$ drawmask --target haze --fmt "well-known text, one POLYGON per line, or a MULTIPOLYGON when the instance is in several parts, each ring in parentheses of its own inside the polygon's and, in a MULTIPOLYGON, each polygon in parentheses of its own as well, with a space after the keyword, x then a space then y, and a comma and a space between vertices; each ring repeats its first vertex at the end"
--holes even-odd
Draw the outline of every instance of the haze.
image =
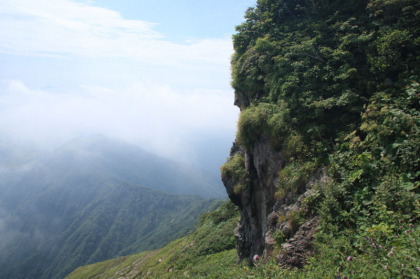
POLYGON ((1 141, 43 147, 55 147, 75 137, 101 134, 133 143, 162 156, 190 163, 206 162, 205 154, 217 154, 219 161, 226 157, 235 133, 238 109, 233 106, 233 93, 230 87, 230 58, 232 51, 231 36, 234 32, 234 26, 243 22, 243 11, 255 3, 249 0, 199 1, 195 0, 173 1, 132 1, 0 0, 0 119, 1 141))

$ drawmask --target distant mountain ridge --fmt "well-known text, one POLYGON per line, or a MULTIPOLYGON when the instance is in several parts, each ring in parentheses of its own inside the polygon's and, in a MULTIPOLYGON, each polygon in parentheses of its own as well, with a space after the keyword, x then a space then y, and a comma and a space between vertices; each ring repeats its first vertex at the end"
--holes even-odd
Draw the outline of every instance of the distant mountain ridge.
POLYGON ((73 167, 78 167, 79 171, 86 167, 90 171, 95 171, 104 175, 117 178, 122 178, 126 181, 144 186, 148 188, 175 194, 183 194, 222 198, 226 197, 226 192, 220 179, 220 177, 208 172, 196 169, 183 163, 175 162, 158 156, 148 152, 134 145, 97 135, 85 138, 77 138, 53 152, 47 160, 52 166, 59 165, 65 162, 73 167))
POLYGON ((216 178, 207 173, 158 157, 132 145, 102 137, 94 137, 77 139, 48 154, 44 154, 23 164, 0 168, 0 236, 2 240, 0 244, 0 278, 61 278, 78 266, 122 255, 160 247, 169 242, 192 231, 200 214, 221 203, 213 197, 223 197, 222 187, 216 178))

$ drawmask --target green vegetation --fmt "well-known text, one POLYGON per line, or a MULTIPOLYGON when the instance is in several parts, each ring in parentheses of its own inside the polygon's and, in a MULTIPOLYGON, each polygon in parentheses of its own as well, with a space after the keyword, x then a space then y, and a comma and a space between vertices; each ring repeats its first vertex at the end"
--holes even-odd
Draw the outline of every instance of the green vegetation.
POLYGON ((254 142, 263 135, 271 138, 275 138, 277 140, 272 145, 276 147, 280 146, 283 138, 290 132, 287 125, 285 125, 285 115, 287 114, 287 110, 285 106, 279 106, 274 104, 264 103, 259 103, 244 110, 241 114, 238 123, 237 141, 241 144, 252 150, 254 142))
POLYGON ((249 183, 249 179, 248 174, 245 168, 245 162, 243 156, 238 153, 233 156, 233 157, 229 158, 227 162, 221 167, 221 173, 223 177, 231 179, 232 179, 239 182, 234 186, 234 191, 235 193, 239 193, 246 189, 247 188, 249 183))
POLYGON ((420 41, 418 37, 418 3, 414 1, 363 1, 349 1, 345 3, 338 1, 291 1, 259 0, 256 8, 250 8, 246 14, 246 22, 236 28, 238 33, 234 35, 235 54, 232 60, 232 83, 237 95, 249 100, 250 106, 241 113, 238 129, 238 141, 251 150, 256 139, 262 134, 269 137, 275 147, 281 147, 289 141, 286 137, 300 138, 300 150, 294 153, 303 156, 321 157, 327 155, 337 137, 356 128, 360 121, 360 114, 364 106, 376 92, 403 88, 419 73, 418 52, 420 41))
MULTIPOLYGON (((237 139, 242 146, 252 151, 254 145, 262 136, 269 139, 273 149, 284 154, 285 166, 280 172, 276 181, 277 190, 275 197, 280 200, 300 193, 312 175, 320 168, 328 170, 328 182, 316 185, 311 196, 306 198, 304 205, 310 208, 310 214, 320 216, 321 224, 315 240, 315 255, 304 269, 296 272, 292 276, 306 278, 332 277, 362 278, 381 278, 390 277, 419 278, 420 266, 419 225, 420 213, 420 150, 420 2, 412 0, 327 1, 306 0, 259 0, 255 8, 248 9, 245 22, 237 28, 238 33, 234 35, 235 53, 232 60, 232 84, 242 109, 238 127, 237 139)), ((304 217, 295 212, 294 216, 279 216, 280 221, 290 220, 299 225, 304 217)), ((275 272, 277 267, 273 263, 262 267, 265 271, 275 272)), ((278 244, 284 242, 284 236, 276 231, 274 237, 278 244)), ((276 275, 282 277, 282 273, 276 271, 276 275)))
POLYGON ((270 261, 265 264, 261 261, 256 261, 254 266, 250 266, 246 263, 236 264, 236 258, 235 241, 233 235, 233 231, 239 219, 239 213, 232 203, 228 202, 215 211, 206 213, 200 219, 199 225, 194 233, 173 242, 161 249, 123 257, 78 268, 66 277, 66 279, 90 279, 145 278, 275 278, 293 278, 300 273, 294 271, 283 270, 270 261))
POLYGON ((420 93, 417 82, 407 88, 405 94, 401 94, 398 98, 389 99, 383 94, 368 106, 362 116, 363 121, 359 129, 349 135, 337 148, 337 152, 331 156, 330 176, 334 178, 332 183, 319 189, 323 198, 318 207, 318 212, 322 218, 322 231, 318 236, 319 252, 332 255, 333 251, 338 251, 328 266, 339 266, 348 255, 356 260, 339 268, 336 273, 349 277, 355 276, 376 278, 387 277, 400 277, 419 278, 420 233, 419 157, 419 137, 420 117, 419 110, 420 93), (363 139, 357 135, 364 133, 363 139), (329 243, 328 246, 321 247, 325 243, 329 243))
POLYGON ((198 228, 194 233, 173 242, 162 249, 131 256, 124 257, 84 267, 79 268, 65 278, 71 279, 84 278, 137 278, 141 277, 152 278, 181 278, 185 277, 212 278, 224 278, 235 276, 236 271, 242 269, 235 264, 236 260, 235 242, 233 231, 239 219, 239 213, 231 202, 223 204, 217 211, 205 213, 200 219, 198 228))
POLYGON ((292 162, 284 167, 279 173, 278 178, 276 181, 277 191, 275 194, 276 199, 280 200, 284 198, 286 195, 293 196, 293 197, 303 192, 308 181, 309 176, 316 171, 318 165, 314 162, 309 161, 302 163, 292 162))

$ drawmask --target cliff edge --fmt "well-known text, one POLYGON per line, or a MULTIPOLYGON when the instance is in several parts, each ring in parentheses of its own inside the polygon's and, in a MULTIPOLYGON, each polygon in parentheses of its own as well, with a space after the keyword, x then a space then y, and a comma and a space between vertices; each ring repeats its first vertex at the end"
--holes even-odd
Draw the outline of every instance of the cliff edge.
POLYGON ((257 258, 275 258, 277 264, 289 268, 302 268, 313 253, 315 246, 327 241, 328 236, 337 239, 342 237, 355 244, 347 249, 345 253, 364 247, 359 237, 370 237, 382 229, 382 234, 394 235, 400 233, 393 229, 403 222, 415 227, 418 220, 418 204, 415 200, 419 192, 419 145, 415 139, 418 135, 419 119, 420 5, 417 1, 404 0, 386 1, 375 0, 353 1, 258 0, 256 7, 247 9, 244 23, 236 28, 237 32, 233 37, 235 53, 232 58, 232 85, 235 91, 234 103, 241 109, 236 139, 227 162, 221 167, 222 179, 231 201, 239 207, 241 218, 236 230, 238 261, 247 260, 250 264, 257 258), (394 212, 385 219, 382 214, 386 210, 394 212), (380 188, 387 196, 379 197, 380 188), (398 202, 408 205, 398 207, 398 202), (400 195, 398 201, 393 192, 400 195))

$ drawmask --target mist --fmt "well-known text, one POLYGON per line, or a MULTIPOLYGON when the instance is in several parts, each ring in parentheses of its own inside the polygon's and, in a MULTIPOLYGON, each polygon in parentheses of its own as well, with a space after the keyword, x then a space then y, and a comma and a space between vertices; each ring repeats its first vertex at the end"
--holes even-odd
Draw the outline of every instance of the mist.
POLYGON ((0 143, 3 147, 11 144, 40 149, 53 149, 74 138, 98 134, 129 142, 164 157, 205 167, 209 165, 213 171, 218 172, 218 166, 228 155, 230 146, 234 139, 239 110, 233 106, 233 91, 230 86, 230 57, 233 52, 231 35, 234 30, 234 19, 239 25, 244 9, 237 6, 248 7, 250 0, 223 2, 233 8, 219 13, 207 13, 197 4, 180 3, 175 6, 192 16, 189 21, 177 21, 177 17, 168 1, 168 9, 159 8, 150 18, 143 8, 152 9, 151 5, 142 2, 130 3, 131 10, 138 9, 139 18, 126 18, 127 11, 122 4, 113 4, 113 9, 108 8, 107 1, 33 0, 14 1, 6 0, 0 3, 0 66, 2 70, 0 77, 0 143), (227 24, 217 23, 217 29, 211 28, 214 18, 227 24))
POLYGON ((218 90, 195 89, 188 92, 179 92, 167 85, 138 82, 116 90, 92 86, 83 86, 70 92, 59 92, 29 88, 20 81, 10 80, 1 82, 0 107, 0 128, 2 132, 2 140, 20 145, 29 145, 41 149, 55 148, 74 138, 98 134, 122 140, 135 144, 161 156, 190 163, 196 163, 202 149, 214 148, 209 138, 214 140, 214 146, 224 146, 226 153, 234 137, 234 129, 238 111, 232 105, 232 95, 228 91, 218 90), (206 146, 201 146, 196 142, 206 142, 206 146))
POLYGON ((157 248, 188 233, 195 227, 200 214, 216 206, 215 200, 226 198, 226 192, 220 178, 220 166, 225 161, 234 140, 239 111, 234 105, 234 93, 230 85, 230 60, 233 53, 232 34, 243 18, 243 13, 253 0, 179 1, 41 0, 1 0, 0 6, 0 136, 0 278, 61 278, 79 266, 119 256, 157 248))

